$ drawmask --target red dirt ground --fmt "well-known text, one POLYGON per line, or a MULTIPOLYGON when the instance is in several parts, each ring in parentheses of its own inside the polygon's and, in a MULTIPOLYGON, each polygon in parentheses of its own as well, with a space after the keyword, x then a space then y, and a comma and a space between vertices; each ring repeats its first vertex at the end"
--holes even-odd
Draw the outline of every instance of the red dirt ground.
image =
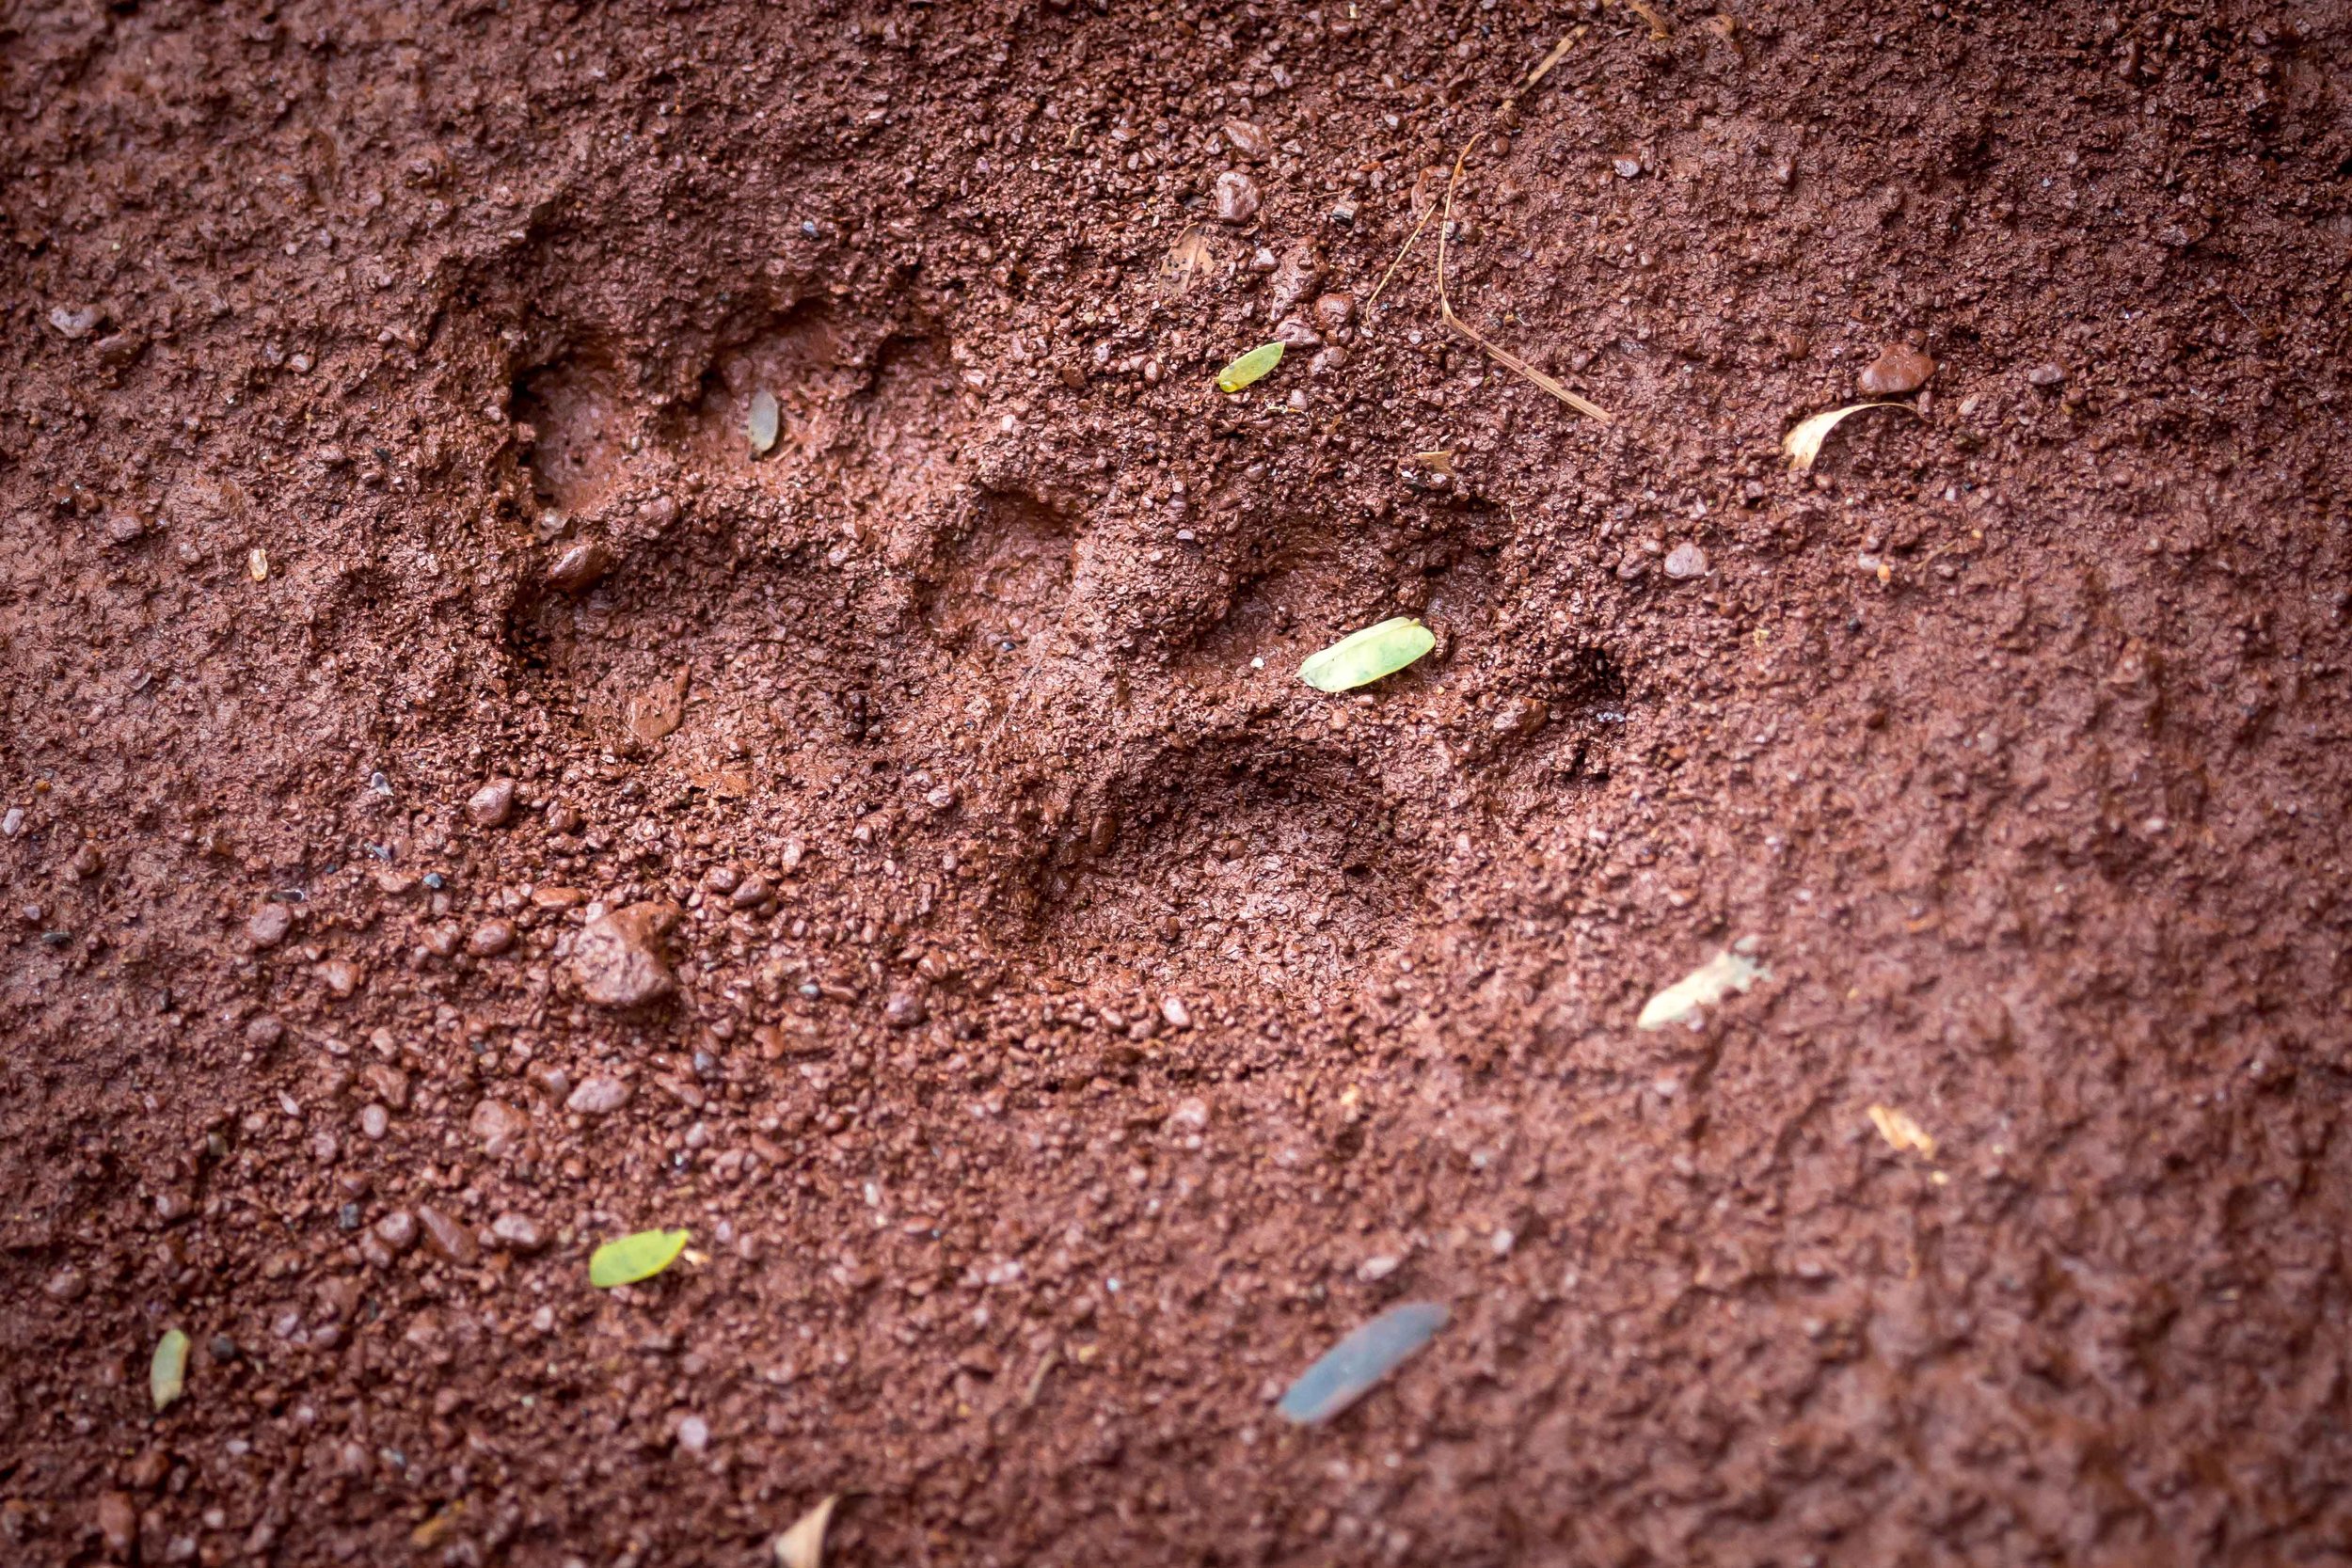
POLYGON ((835 1491, 834 1564, 2291 1562, 2352 1555, 2347 1092, 2347 312, 2352 310, 2352 22, 2339 4, 1661 6, 1463 4, 15 4, 0 11, 1 342, 0 1557, 10 1562, 739 1564, 835 1491), (1453 1308, 1433 1347, 1329 1426, 1290 1429, 1268 1402, 1335 1337, 1402 1298, 1453 1308), (1432 229, 1375 303, 1374 285, 1476 135, 1457 193, 1447 282, 1465 320, 1610 411, 1597 423, 1497 367, 1438 319, 1432 229), (1781 461, 1781 436, 1906 342, 1936 361, 1913 411, 1851 420, 1808 476, 1781 461), (1345 698, 1295 679, 1305 653, 1398 612, 1436 629, 1431 658, 1345 698), (1650 993, 1745 937, 1771 978, 1676 1028, 1633 1027, 1650 993), (653 1225, 692 1228, 691 1257, 646 1285, 591 1291, 592 1244, 653 1225), (151 1411, 147 1357, 168 1326, 195 1339, 184 1399, 151 1411), (1284 365, 1231 398, 1214 373, 1293 316, 1284 365), (740 433, 755 390, 782 404, 778 448, 754 462, 740 433), (1874 1105, 1933 1139, 1899 1149, 1874 1105))

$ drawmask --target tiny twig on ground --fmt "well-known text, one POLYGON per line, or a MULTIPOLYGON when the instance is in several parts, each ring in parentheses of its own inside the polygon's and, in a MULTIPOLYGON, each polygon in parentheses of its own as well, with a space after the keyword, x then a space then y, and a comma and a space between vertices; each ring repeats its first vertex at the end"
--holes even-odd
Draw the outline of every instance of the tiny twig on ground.
POLYGON ((1627 7, 1637 14, 1650 28, 1650 36, 1653 40, 1663 40, 1671 38, 1671 31, 1659 9, 1645 0, 1623 0, 1627 7))
POLYGON ((1612 416, 1598 405, 1574 392, 1549 375, 1488 340, 1462 320, 1452 308, 1446 283, 1446 264, 1454 195, 1469 153, 1486 137, 1483 132, 1461 150, 1454 162, 1442 204, 1443 220, 1438 244, 1437 276, 1441 319, 1478 345, 1489 356, 1583 415, 1604 424, 1613 422, 1612 416))
MULTIPOLYGON (((1530 72, 1518 90, 1522 93, 1535 87, 1565 55, 1573 43, 1587 30, 1580 26, 1562 38, 1559 41, 1530 72)), ((1514 92, 1512 99, 1519 95, 1514 92)))
POLYGON ((1366 300, 1364 309, 1368 311, 1404 261, 1438 210, 1438 203, 1433 200, 1422 214, 1396 256, 1366 300))

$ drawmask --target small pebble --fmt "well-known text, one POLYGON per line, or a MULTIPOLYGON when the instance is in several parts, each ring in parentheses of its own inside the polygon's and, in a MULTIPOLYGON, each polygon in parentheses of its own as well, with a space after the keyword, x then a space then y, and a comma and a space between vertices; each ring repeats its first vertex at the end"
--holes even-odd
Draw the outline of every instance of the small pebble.
POLYGON ((540 1227, 528 1217, 517 1213, 505 1212, 494 1219, 490 1227, 493 1237, 505 1248, 523 1255, 535 1254, 546 1246, 546 1238, 540 1227))
POLYGON ((360 1071, 360 1078, 381 1101, 394 1110, 405 1110, 409 1104, 410 1080, 407 1073, 389 1062, 368 1063, 360 1071))
POLYGON ((660 936, 675 913, 674 907, 638 904, 611 911, 588 923, 575 938, 571 963, 574 975, 582 994, 596 1006, 618 1010, 639 1006, 673 995, 676 982, 660 947, 660 936))
POLYGON ((388 1134, 389 1118, 386 1106, 372 1102, 363 1107, 359 1115, 359 1124, 362 1134, 372 1141, 380 1141, 388 1134))
POLYGON ((730 903, 738 910, 752 910, 768 901, 772 895, 772 887, 764 877, 755 873, 739 883, 730 895, 730 903))
POLYGON ((151 1492, 163 1486, 171 1472, 172 1457, 169 1451, 162 1448, 151 1447, 142 1450, 128 1468, 124 1479, 136 1490, 151 1492))
POLYGON ((1874 397, 1891 397, 1906 395, 1923 387, 1937 368, 1934 360, 1919 349, 1910 344, 1891 343, 1883 346, 1879 356, 1860 372, 1857 385, 1864 395, 1874 397))
POLYGON ((1499 734, 1522 736, 1531 735, 1541 729, 1549 719, 1548 705, 1541 701, 1522 695, 1508 698, 1498 710, 1492 721, 1492 729, 1499 734))
POLYGON ((567 547, 549 567, 548 576, 550 585, 566 594, 578 594, 592 586, 605 576, 612 564, 612 551, 601 541, 586 541, 567 547))
POLYGON ((1257 215, 1261 205, 1261 196, 1255 181, 1248 174, 1239 170, 1228 170, 1217 177, 1214 189, 1214 212, 1220 221, 1237 226, 1247 224, 1257 215))
POLYGON ((531 1118, 528 1113, 499 1100, 485 1099, 474 1107, 469 1119, 469 1130, 484 1145, 485 1152, 493 1157, 504 1157, 517 1147, 530 1130, 531 1118))
POLYGON ((1629 180, 1637 177, 1644 172, 1644 165, 1638 157, 1629 154, 1621 154, 1613 159, 1613 168, 1620 178, 1629 180))
POLYGON ((1686 541, 1675 546, 1666 556, 1663 562, 1663 571, 1668 578, 1677 580, 1688 580, 1704 577, 1708 569, 1708 561, 1705 551, 1694 544, 1686 541))
POLYGON ((469 1266, 479 1260, 480 1248, 471 1231, 450 1215, 432 1206, 420 1206, 416 1217, 422 1227, 429 1247, 447 1260, 460 1266, 469 1266))
POLYGON ((689 1415, 678 1423, 677 1435, 679 1446, 690 1453, 701 1454, 707 1449, 710 1435, 707 1422, 701 1417, 689 1415))
POLYGON ((1180 997, 1169 995, 1163 998, 1160 1004, 1160 1013, 1166 1023, 1173 1029, 1182 1030, 1191 1028, 1193 1021, 1187 1006, 1180 997))
POLYGON ((606 1115, 618 1110, 627 1104, 631 1097, 630 1085, 618 1078, 608 1075, 596 1075, 586 1079, 571 1091, 565 1101, 565 1108, 569 1111, 589 1116, 606 1115))
POLYGON ((1275 341, 1282 342, 1287 350, 1303 350, 1320 347, 1322 341, 1314 327, 1302 316, 1291 315, 1283 318, 1278 325, 1273 334, 1275 341))
POLYGON ((1325 332, 1335 332, 1348 325, 1355 315, 1356 304, 1351 294, 1343 293, 1326 293, 1315 299, 1312 308, 1314 318, 1325 332))
POLYGON ((905 1030, 916 1027, 928 1018, 928 1009, 922 995, 911 989, 895 991, 886 1000, 883 1010, 884 1021, 893 1029, 905 1030))
POLYGON ((260 905, 248 918, 246 927, 246 940, 257 949, 267 949, 282 942, 292 929, 294 916, 286 904, 271 901, 260 905))
POLYGON ((1253 122, 1238 119, 1228 119, 1223 125, 1224 135, 1236 152, 1252 163, 1262 162, 1271 155, 1272 144, 1269 136, 1261 127, 1253 122))
POLYGON ((380 1217, 373 1228, 373 1234, 395 1254, 404 1253, 413 1247, 419 1238, 417 1218, 406 1210, 394 1210, 380 1217))
POLYGON ((465 809, 468 818, 477 827, 494 829, 504 825, 511 817, 516 791, 516 782, 510 778, 496 778, 484 784, 468 801, 465 809))
POLYGON ((2045 362, 2027 371, 2026 377, 2029 384, 2039 388, 2051 388, 2062 385, 2066 379, 2066 372, 2059 365, 2045 362))
POLYGON ((107 1552, 118 1560, 128 1562, 135 1559, 138 1544, 138 1517, 135 1504, 127 1494, 110 1490, 100 1497, 96 1511, 97 1524, 107 1552))
POLYGON ((515 927, 504 919, 493 919, 477 927, 467 940, 468 950, 479 957, 493 957, 505 953, 513 946, 516 939, 515 927))

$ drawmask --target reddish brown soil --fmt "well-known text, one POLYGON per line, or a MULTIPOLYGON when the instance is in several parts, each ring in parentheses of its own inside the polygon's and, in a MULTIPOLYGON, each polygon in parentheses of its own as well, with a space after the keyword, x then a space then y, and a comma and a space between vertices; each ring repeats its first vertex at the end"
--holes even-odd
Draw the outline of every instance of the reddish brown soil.
POLYGON ((1664 5, 1664 40, 1623 8, 1400 4, 41 5, 2 11, 0 800, 0 1559, 13 1562, 736 1564, 833 1491, 835 1563, 2308 1562, 2352 1553, 2346 813, 2352 24, 2335 3, 2095 5, 1664 5), (1485 130, 1460 187, 1450 281, 1464 316, 1614 414, 1585 421, 1438 323, 1428 239, 1376 304, 1237 398, 1213 373, 1326 291, 1364 305, 1455 149, 1485 130), (1329 1428, 1288 1430, 1266 1402, 1337 1334, 1408 1296, 1454 1308, 1432 1349, 1329 1428), (595 908, 669 904, 675 995, 628 1012, 589 1001, 577 952, 595 908), (1786 471, 1779 437, 1906 341, 1938 361, 1915 411, 1851 421, 1811 477, 1786 471), (1344 699, 1295 680, 1305 652, 1400 611, 1439 635, 1422 665, 1344 699), (1633 1029, 1649 993, 1745 936, 1772 978, 1688 1028, 1633 1029), (592 1243, 651 1225, 691 1227, 695 1255, 647 1286, 589 1290, 592 1243), (146 1358, 167 1326, 195 1337, 186 1398, 154 1416, 146 1358), (753 463, 739 434, 757 388, 783 403, 778 450, 753 463), (1214 216, 1229 169, 1262 198, 1246 227, 1214 216), (1587 29, 1514 109, 1503 99, 1571 25, 1587 29), (1934 1153, 1892 1148, 1869 1107, 1914 1117, 1934 1153), (466 808, 498 776, 520 781, 501 826, 466 808))

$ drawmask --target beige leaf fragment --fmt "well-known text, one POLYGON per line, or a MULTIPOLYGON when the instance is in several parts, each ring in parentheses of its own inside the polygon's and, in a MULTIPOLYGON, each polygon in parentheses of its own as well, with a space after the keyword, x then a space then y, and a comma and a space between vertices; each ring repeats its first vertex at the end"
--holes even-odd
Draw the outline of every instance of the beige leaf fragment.
POLYGON ((631 697, 627 705, 625 724, 638 740, 650 744, 675 732, 682 724, 684 705, 690 683, 689 672, 680 671, 675 676, 631 697))
POLYGON ((713 794, 731 799, 746 799, 752 792, 754 782, 750 772, 741 768, 722 767, 708 769, 689 769, 688 782, 713 794))
POLYGON ((1685 1020, 1728 994, 1745 992, 1771 972, 1735 949, 1726 949, 1688 975, 1652 996, 1637 1019, 1637 1028, 1646 1031, 1663 1028, 1685 1020))
POLYGON ((1923 1130, 1914 1118, 1900 1109, 1878 1103, 1867 1106, 1867 1115, 1883 1140, 1899 1152, 1915 1152, 1924 1159, 1932 1160, 1936 1151, 1936 1140, 1923 1130))
POLYGON ((1808 471, 1813 466, 1828 435, 1849 416, 1870 408, 1896 407, 1917 415, 1909 404, 1890 402, 1867 402, 1843 406, 1811 416, 1790 430, 1784 439, 1784 450, 1794 471, 1808 471))
POLYGON ((1214 266, 1214 255, 1208 241, 1198 226, 1189 226, 1180 234, 1161 264, 1163 297, 1180 296, 1189 292, 1199 278, 1214 266))
POLYGON ((255 546, 248 551, 248 574, 255 582, 266 581, 269 574, 269 560, 265 548, 255 546))
POLYGON ((805 1513, 774 1542, 774 1554, 781 1568, 821 1568, 825 1534, 839 1496, 829 1497, 805 1513))
POLYGON ((454 1529, 466 1514, 468 1506, 465 1499, 459 1498, 446 1505, 413 1528, 410 1533, 411 1546, 420 1551, 426 1551, 437 1545, 454 1529))

